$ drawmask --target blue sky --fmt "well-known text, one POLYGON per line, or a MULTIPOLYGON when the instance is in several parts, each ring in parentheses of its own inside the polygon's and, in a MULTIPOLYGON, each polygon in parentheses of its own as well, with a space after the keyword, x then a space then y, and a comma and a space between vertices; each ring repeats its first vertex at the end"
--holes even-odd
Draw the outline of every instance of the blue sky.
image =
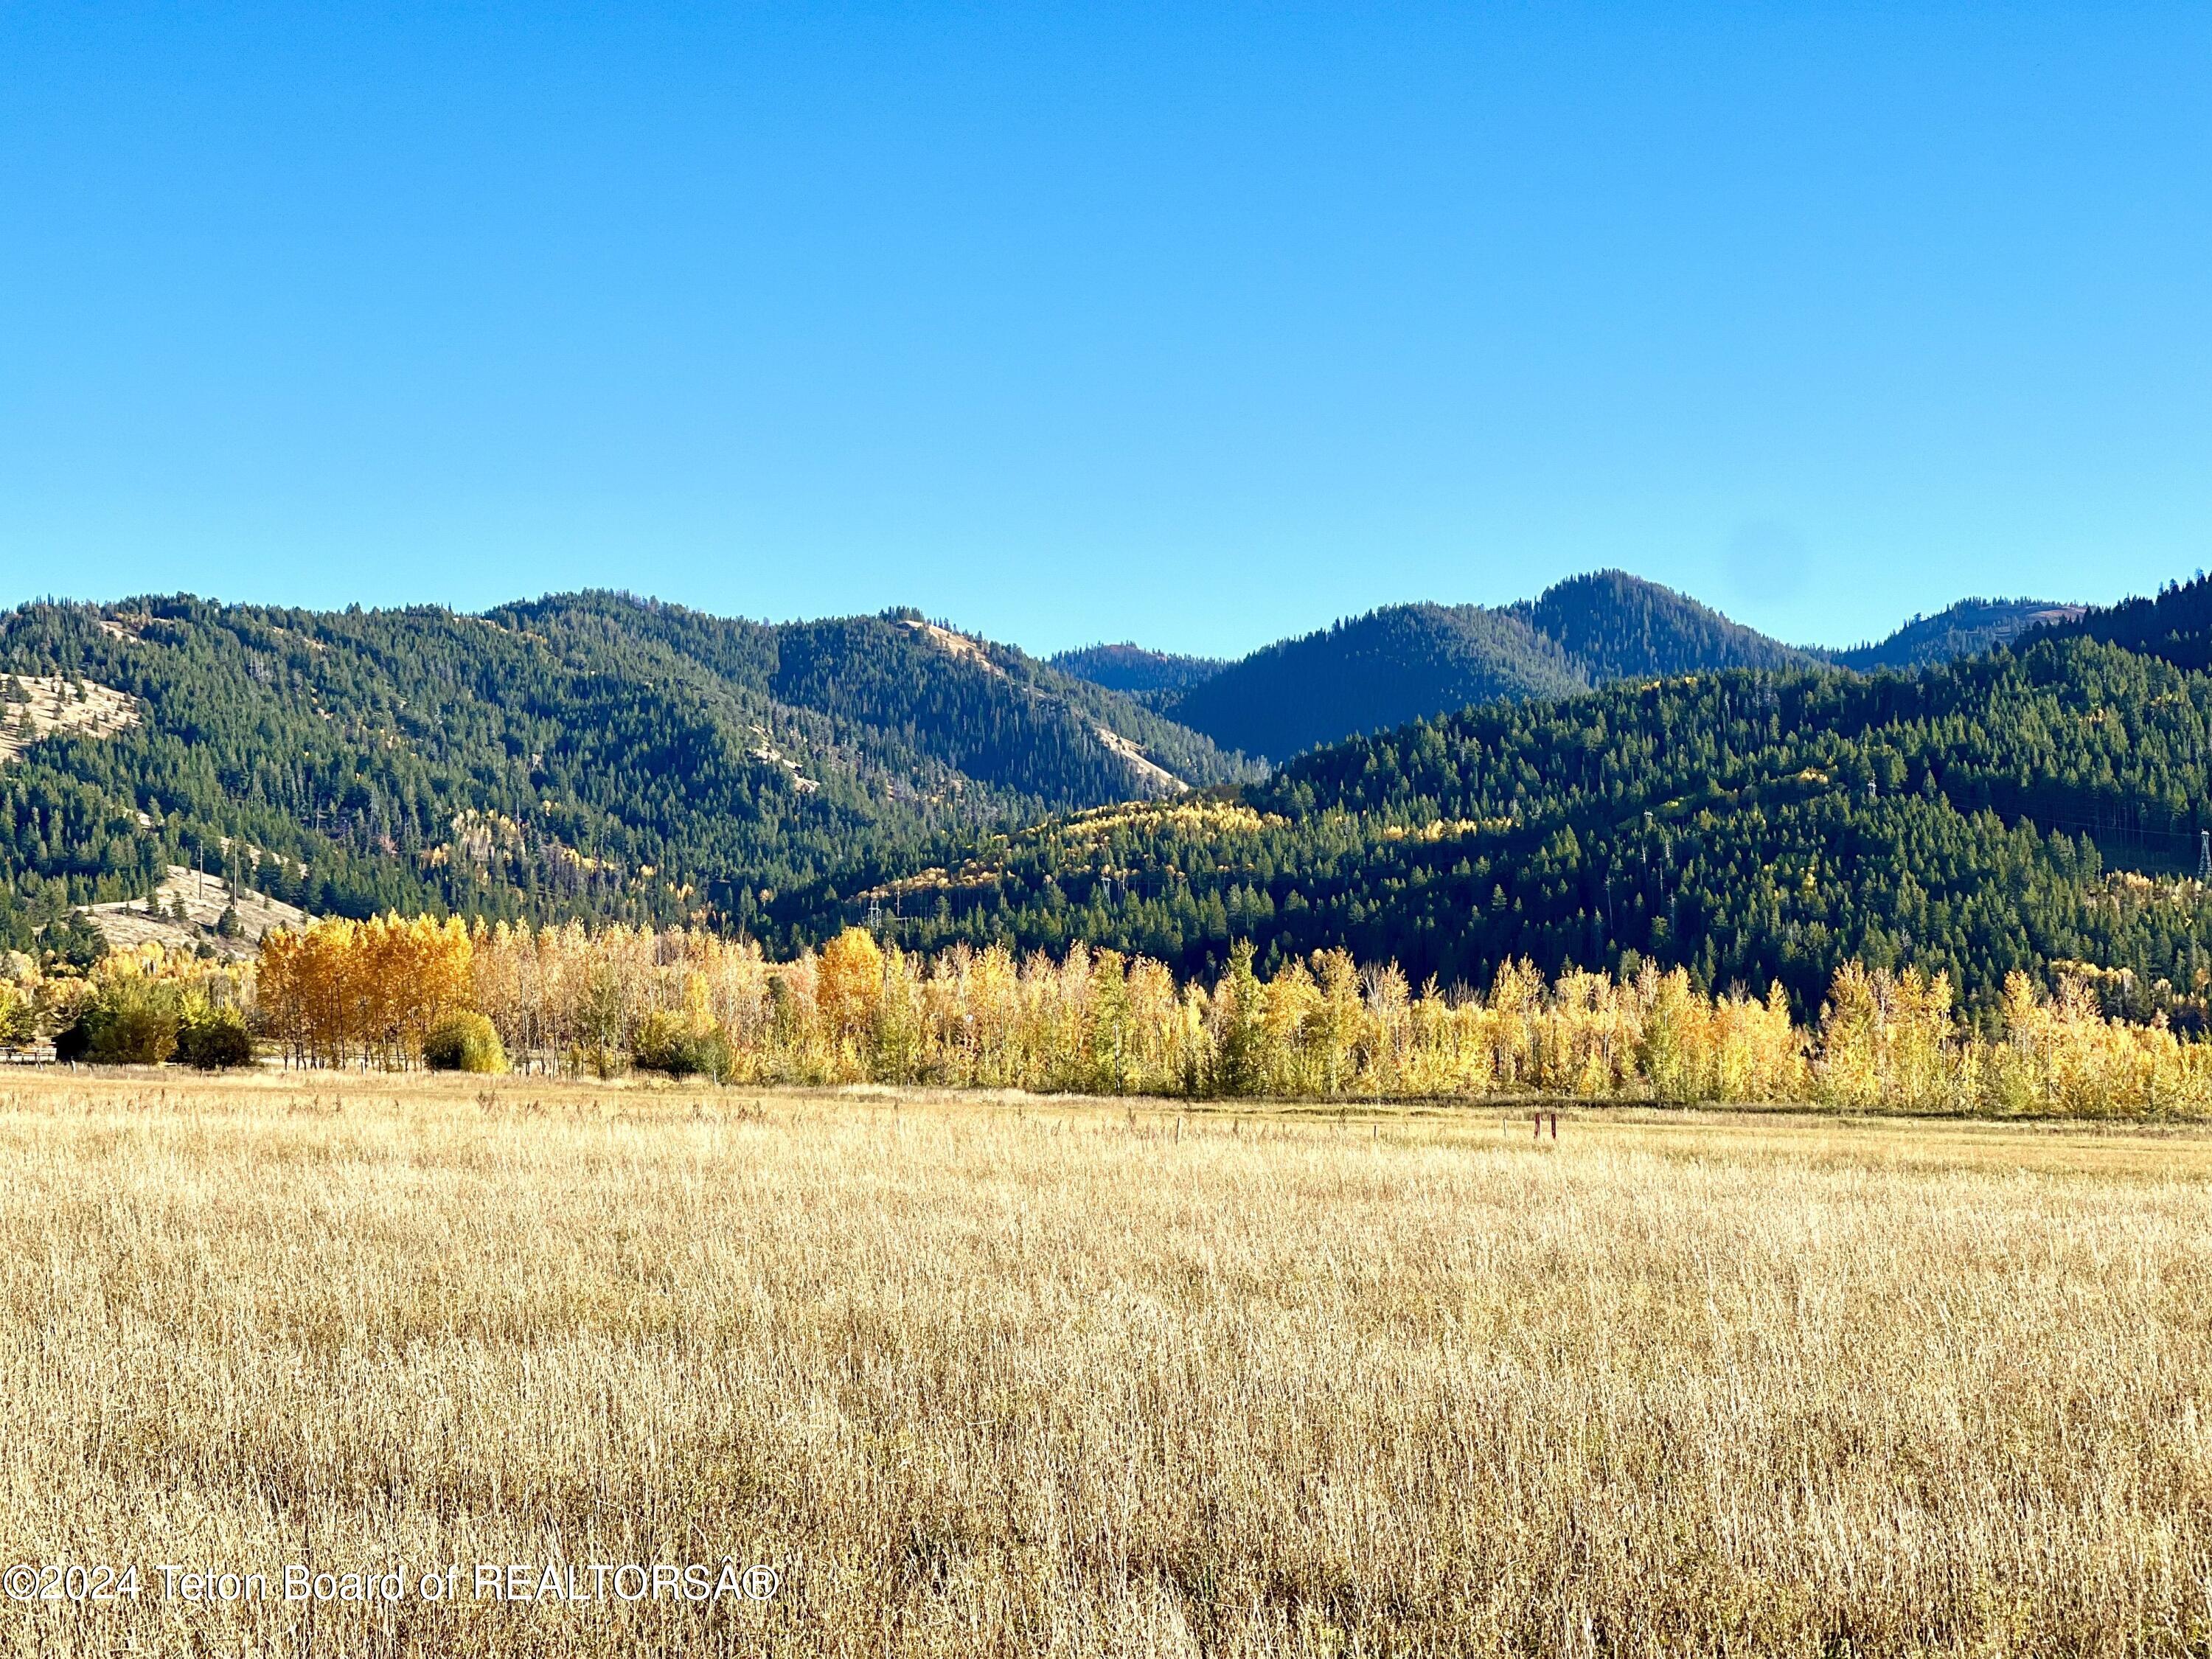
POLYGON ((1039 651, 1111 637, 1224 653, 1401 599, 1508 601, 1575 571, 1619 564, 1793 640, 1845 644, 1970 592, 2108 599, 2212 564, 2212 6, 1255 8, 0 7, 0 599, 174 591, 316 605, 490 602, 567 586, 622 586, 717 611, 779 617, 915 605, 1039 651))

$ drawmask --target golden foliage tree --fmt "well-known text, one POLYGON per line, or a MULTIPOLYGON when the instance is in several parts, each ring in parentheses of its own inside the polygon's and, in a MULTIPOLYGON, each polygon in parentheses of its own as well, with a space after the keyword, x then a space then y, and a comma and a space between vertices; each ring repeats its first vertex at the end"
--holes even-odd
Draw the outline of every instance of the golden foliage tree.
POLYGON ((696 931, 491 926, 386 917, 325 921, 264 941, 258 978, 261 1025, 300 1064, 413 1065, 425 1032, 449 1013, 469 1008, 489 1018, 511 1055, 536 1068, 608 1073, 679 1040, 716 1058, 713 1075, 750 1083, 892 1082, 1129 1093, 1480 1098, 1536 1091, 1595 1099, 1670 1103, 1796 1101, 1853 1108, 2000 1113, 2212 1112, 2212 1045, 2186 1042, 2164 1024, 2106 1018, 2085 974, 2069 974, 2049 994, 2019 975, 2006 986, 2001 1035, 1984 1039, 1961 1024, 1945 975, 1845 966, 1811 1024, 1796 1024, 1784 992, 1705 994, 1685 971, 1642 964, 1623 976, 1576 971, 1549 982, 1528 962, 1504 963, 1487 992, 1411 986, 1393 963, 1358 964, 1340 951, 1282 963, 1265 978, 1242 950, 1217 984, 1179 984, 1161 963, 1076 945, 1060 959, 960 945, 924 959, 854 927, 792 963, 768 963, 756 944, 696 931))

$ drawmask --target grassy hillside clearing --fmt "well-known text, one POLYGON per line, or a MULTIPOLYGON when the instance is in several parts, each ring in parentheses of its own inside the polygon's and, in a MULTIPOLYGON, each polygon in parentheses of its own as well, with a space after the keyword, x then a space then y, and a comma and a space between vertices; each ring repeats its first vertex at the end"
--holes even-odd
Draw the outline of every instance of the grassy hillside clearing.
POLYGON ((18 760, 27 745, 49 737, 73 735, 95 738, 108 736, 139 724, 139 713, 131 699, 111 687, 75 676, 0 674, 0 763, 18 760))
POLYGON ((242 887, 233 896, 220 877, 172 864, 152 894, 155 905, 150 910, 144 900, 111 902, 85 907, 112 947, 131 951, 149 942, 187 951, 204 944, 228 959, 252 958, 261 938, 273 928, 303 928, 310 920, 301 909, 242 887), (217 931, 225 912, 233 913, 237 932, 228 936, 217 931))

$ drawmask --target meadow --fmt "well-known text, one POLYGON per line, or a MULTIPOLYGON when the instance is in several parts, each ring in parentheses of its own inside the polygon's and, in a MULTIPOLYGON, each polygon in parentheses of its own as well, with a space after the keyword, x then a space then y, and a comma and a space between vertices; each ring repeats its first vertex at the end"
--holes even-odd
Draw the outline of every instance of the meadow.
POLYGON ((343 1073, 219 1077, 20 1069, 0 1085, 0 1563, 138 1566, 137 1598, 0 1601, 0 1651, 29 1654, 2185 1654, 2212 1639, 2212 1135, 2195 1128, 1628 1108, 1561 1111, 1557 1138, 1533 1135, 1527 1108, 1271 1109, 1000 1095, 760 1091, 343 1073), (592 1564, 720 1571, 726 1560, 768 1592, 545 1596, 544 1567, 588 1593, 592 1564), (269 1598, 223 1601, 186 1572, 264 1574, 269 1598), (343 1575, 397 1573, 398 1599, 335 1600, 343 1575), (333 1599, 282 1600, 285 1565, 331 1577, 333 1599), (530 1570, 483 1594, 478 1564, 530 1570))

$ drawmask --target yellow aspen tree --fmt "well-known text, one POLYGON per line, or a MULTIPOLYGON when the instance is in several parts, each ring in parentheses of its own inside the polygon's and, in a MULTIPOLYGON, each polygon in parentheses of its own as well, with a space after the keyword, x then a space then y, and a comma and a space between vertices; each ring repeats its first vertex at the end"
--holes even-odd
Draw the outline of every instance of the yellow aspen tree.
POLYGON ((823 948, 817 963, 817 998, 824 1023, 838 1038, 854 1039, 869 1026, 882 992, 884 974, 884 954, 869 931, 855 927, 848 928, 823 948))

